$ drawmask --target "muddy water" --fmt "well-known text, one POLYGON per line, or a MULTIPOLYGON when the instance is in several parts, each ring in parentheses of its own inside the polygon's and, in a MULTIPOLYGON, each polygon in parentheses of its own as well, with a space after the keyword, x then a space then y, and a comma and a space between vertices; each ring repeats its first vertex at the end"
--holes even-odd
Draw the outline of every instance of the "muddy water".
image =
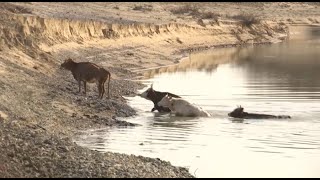
POLYGON ((128 98, 129 104, 137 110, 137 116, 123 120, 140 124, 142 126, 123 128, 109 128, 89 131, 77 138, 76 143, 100 151, 109 151, 153 157, 169 161, 174 165, 188 167, 190 172, 198 177, 320 177, 320 50, 320 43, 318 38, 292 41, 280 44, 241 48, 218 49, 199 53, 192 54, 180 63, 174 66, 146 71, 143 82, 148 85, 152 83, 155 90, 167 91, 177 94, 207 110, 212 114, 212 118, 196 118, 176 117, 165 114, 154 113, 150 112, 153 106, 151 102, 139 97, 128 98), (246 112, 290 115, 293 119, 255 119, 245 120, 228 118, 227 114, 238 105, 242 105, 246 112))

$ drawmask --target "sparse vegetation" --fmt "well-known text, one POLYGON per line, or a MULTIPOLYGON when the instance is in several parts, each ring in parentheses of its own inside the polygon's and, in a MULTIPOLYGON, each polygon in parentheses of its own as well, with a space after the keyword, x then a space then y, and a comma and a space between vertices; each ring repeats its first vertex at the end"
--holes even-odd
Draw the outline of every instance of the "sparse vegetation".
POLYGON ((316 19, 308 18, 309 21, 313 23, 318 23, 320 22, 316 19))
POLYGON ((199 13, 199 9, 196 5, 192 5, 188 4, 187 5, 181 6, 177 8, 171 9, 171 11, 170 9, 171 13, 176 14, 182 14, 189 13, 189 15, 198 15, 199 13))
MULTIPOLYGON (((212 12, 206 11, 208 12, 201 12, 199 7, 196 5, 186 4, 188 5, 181 6, 177 8, 171 9, 171 13, 176 14, 186 14, 190 15, 194 18, 198 18, 202 20, 203 19, 215 19, 213 20, 218 21, 218 19, 220 16, 220 14, 212 12)), ((202 24, 199 19, 200 24, 202 24)))
POLYGON ((133 8, 133 10, 138 11, 152 11, 153 7, 152 5, 148 5, 140 6, 142 5, 136 6, 136 4, 133 8))
POLYGON ((0 10, 3 11, 8 11, 12 13, 23 14, 30 14, 33 12, 29 9, 25 8, 21 6, 14 5, 9 3, 0 3, 0 10))
POLYGON ((281 6, 279 7, 283 8, 287 8, 292 7, 288 4, 284 3, 279 5, 281 6))
POLYGON ((219 20, 219 18, 221 15, 217 13, 211 12, 205 12, 199 15, 202 17, 200 18, 205 19, 213 19, 213 21, 210 21, 210 24, 213 26, 215 22, 217 25, 220 25, 219 20))
POLYGON ((291 23, 293 22, 293 20, 289 18, 286 20, 291 23))

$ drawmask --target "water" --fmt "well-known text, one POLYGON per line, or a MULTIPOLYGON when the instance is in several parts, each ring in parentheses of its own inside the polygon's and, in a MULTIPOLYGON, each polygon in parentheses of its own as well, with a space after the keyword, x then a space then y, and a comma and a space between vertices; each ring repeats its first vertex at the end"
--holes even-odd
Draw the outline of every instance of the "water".
POLYGON ((87 131, 75 140, 78 144, 101 151, 108 151, 139 155, 158 158, 169 161, 174 165, 186 167, 197 177, 320 177, 320 83, 319 79, 320 75, 319 50, 320 44, 318 39, 308 39, 308 40, 255 47, 222 49, 192 54, 180 64, 174 66, 151 70, 145 73, 146 78, 142 81, 146 84, 153 84, 154 89, 161 91, 167 91, 177 94, 209 111, 213 116, 209 118, 195 118, 177 117, 150 112, 153 106, 152 102, 139 97, 128 98, 129 104, 137 110, 137 116, 123 120, 140 124, 142 126, 122 128, 111 128, 87 131), (237 120, 229 118, 226 115, 238 105, 242 105, 246 112, 290 115, 293 119, 237 120))

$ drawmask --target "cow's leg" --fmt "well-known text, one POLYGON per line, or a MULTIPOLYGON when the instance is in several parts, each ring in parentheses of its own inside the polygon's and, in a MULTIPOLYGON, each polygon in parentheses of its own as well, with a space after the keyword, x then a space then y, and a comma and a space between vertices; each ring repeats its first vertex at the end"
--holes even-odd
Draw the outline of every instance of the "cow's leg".
POLYGON ((86 85, 86 81, 82 81, 84 82, 84 94, 86 95, 87 90, 86 85))

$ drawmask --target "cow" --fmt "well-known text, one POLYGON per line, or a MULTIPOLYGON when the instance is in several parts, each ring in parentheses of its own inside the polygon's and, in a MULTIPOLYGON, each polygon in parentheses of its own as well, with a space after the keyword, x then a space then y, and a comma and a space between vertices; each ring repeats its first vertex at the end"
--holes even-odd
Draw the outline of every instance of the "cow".
POLYGON ((251 119, 290 119, 291 117, 287 115, 277 115, 279 116, 274 115, 264 114, 260 114, 244 112, 244 108, 240 106, 239 106, 227 115, 230 117, 236 118, 251 119))
POLYGON ((78 81, 79 89, 79 94, 81 91, 81 81, 83 81, 84 85, 84 92, 86 95, 86 83, 94 83, 96 82, 98 87, 99 95, 98 97, 102 99, 105 92, 104 84, 108 79, 108 98, 110 98, 109 91, 109 87, 111 75, 110 72, 99 66, 93 63, 89 62, 74 62, 71 58, 67 58, 60 66, 60 68, 66 69, 71 71, 74 78, 74 79, 78 81))
POLYGON ((147 90, 140 94, 137 94, 141 97, 151 101, 154 103, 154 106, 151 111, 152 112, 156 110, 159 112, 171 112, 171 110, 169 108, 161 106, 158 105, 158 103, 164 96, 168 94, 173 97, 177 98, 181 98, 180 96, 167 92, 163 92, 157 91, 153 89, 153 84, 151 84, 151 87, 147 89, 147 90))
POLYGON ((204 117, 210 117, 211 115, 200 107, 199 107, 194 104, 192 104, 186 100, 182 98, 174 98, 171 96, 167 94, 162 99, 158 104, 160 106, 168 107, 176 116, 195 117, 199 117, 197 116, 204 117))

